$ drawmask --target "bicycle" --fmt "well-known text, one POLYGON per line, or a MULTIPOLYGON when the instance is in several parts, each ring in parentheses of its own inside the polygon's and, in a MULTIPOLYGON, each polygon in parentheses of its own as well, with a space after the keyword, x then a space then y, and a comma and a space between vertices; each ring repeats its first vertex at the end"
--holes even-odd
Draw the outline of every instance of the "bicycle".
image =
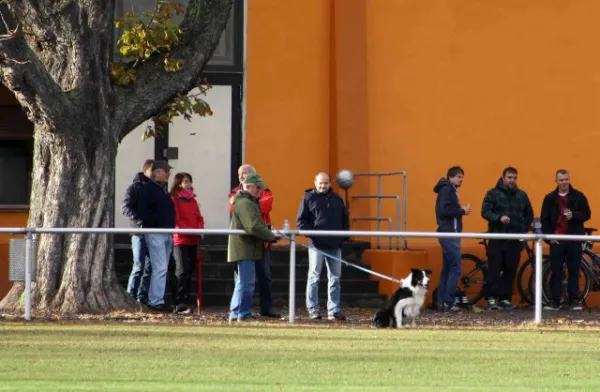
MULTIPOLYGON (((600 256, 593 251, 593 241, 586 241, 582 243, 583 250, 582 259, 580 263, 579 272, 580 293, 578 300, 584 302, 591 291, 600 291, 600 256)), ((549 258, 544 258, 542 265, 542 304, 545 305, 549 303, 551 299, 550 288, 551 268, 549 258)), ((534 300, 535 286, 535 264, 526 266, 532 270, 528 280, 528 285, 519 289, 523 300, 529 304, 533 304, 534 300)), ((567 289, 568 279, 566 274, 567 270, 566 265, 563 271, 561 301, 567 300, 567 289)), ((590 235, 598 229, 593 228, 584 228, 585 235, 590 235)), ((523 281, 520 277, 519 284, 523 281)))
MULTIPOLYGON (((484 296, 485 285, 488 273, 487 260, 482 259, 475 255, 467 253, 461 254, 462 271, 468 271, 461 276, 458 283, 457 290, 464 292, 467 299, 467 305, 472 306, 481 300, 484 296)), ((525 241, 524 247, 528 257, 517 273, 517 276, 523 276, 525 268, 535 263, 534 247, 529 245, 529 241, 525 241)), ((484 246, 486 256, 487 254, 488 240, 485 239, 478 243, 484 246)))

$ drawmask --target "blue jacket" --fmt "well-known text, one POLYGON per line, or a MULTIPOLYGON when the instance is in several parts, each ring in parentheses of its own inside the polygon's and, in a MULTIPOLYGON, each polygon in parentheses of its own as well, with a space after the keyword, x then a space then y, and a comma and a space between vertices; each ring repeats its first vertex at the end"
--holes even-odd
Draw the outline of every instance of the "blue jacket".
POLYGON ((170 195, 162 185, 150 179, 140 190, 138 202, 138 215, 141 219, 143 228, 175 228, 175 221, 176 221, 174 204, 170 195))
MULTIPOLYGON (((348 211, 341 197, 330 189, 327 193, 320 193, 313 189, 309 189, 305 191, 299 207, 296 222, 297 228, 301 230, 329 230, 327 231, 349 230, 349 216, 348 211)), ((320 249, 326 249, 330 250, 339 249, 347 237, 310 237, 314 246, 320 249)))
POLYGON ((438 225, 437 232, 463 232, 462 216, 466 213, 460 206, 456 188, 448 179, 442 178, 435 186, 433 190, 437 195, 435 211, 436 213, 436 220, 438 225))
POLYGON ((127 188, 124 199, 121 206, 121 210, 123 214, 130 219, 130 223, 131 227, 141 227, 142 222, 137 210, 139 194, 142 187, 151 180, 141 172, 136 174, 133 180, 133 183, 127 188))

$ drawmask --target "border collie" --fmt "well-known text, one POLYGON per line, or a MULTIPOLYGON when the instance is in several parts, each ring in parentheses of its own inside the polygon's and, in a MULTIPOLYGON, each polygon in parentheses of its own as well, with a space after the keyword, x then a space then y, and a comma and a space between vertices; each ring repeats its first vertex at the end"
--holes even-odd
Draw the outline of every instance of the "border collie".
POLYGON ((432 274, 431 270, 411 269, 411 273, 402 281, 401 286, 390 299, 385 307, 377 312, 372 322, 373 326, 380 328, 393 327, 402 328, 403 322, 403 317, 410 317, 412 321, 411 326, 415 327, 415 323, 416 317, 420 314, 420 310, 424 303, 430 279, 426 276, 432 274))

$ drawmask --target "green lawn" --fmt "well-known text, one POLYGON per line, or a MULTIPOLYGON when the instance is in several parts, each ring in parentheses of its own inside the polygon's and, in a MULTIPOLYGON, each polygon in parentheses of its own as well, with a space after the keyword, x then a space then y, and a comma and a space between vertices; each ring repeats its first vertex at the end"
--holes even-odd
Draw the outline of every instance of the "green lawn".
POLYGON ((264 391, 295 390, 420 391, 529 391, 548 390, 591 391, 600 388, 600 332, 580 329, 568 331, 513 331, 435 330, 431 329, 403 330, 288 328, 264 326, 223 327, 122 325, 106 324, 78 325, 0 323, 0 390, 23 391, 103 390, 118 391, 264 391))

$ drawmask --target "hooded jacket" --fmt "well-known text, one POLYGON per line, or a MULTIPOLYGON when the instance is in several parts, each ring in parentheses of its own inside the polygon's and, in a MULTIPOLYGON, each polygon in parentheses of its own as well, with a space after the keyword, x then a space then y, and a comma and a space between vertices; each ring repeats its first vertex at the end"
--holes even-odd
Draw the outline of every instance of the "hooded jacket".
MULTIPOLYGON (((584 229, 584 223, 591 218, 591 212, 588 201, 584 194, 569 185, 568 200, 568 206, 572 213, 572 218, 568 222, 568 229, 567 234, 574 234, 581 235, 585 234, 584 229)), ((545 196, 542 207, 541 215, 542 231, 545 234, 553 234, 557 223, 559 210, 558 203, 558 186, 554 191, 545 196)))
POLYGON ((245 230, 249 235, 229 235, 227 262, 235 262, 245 260, 262 260, 264 257, 264 241, 272 242, 275 238, 274 234, 270 231, 266 223, 262 221, 261 212, 259 206, 258 199, 249 194, 248 192, 241 190, 230 199, 230 204, 234 206, 231 219, 230 229, 235 230, 245 230))
MULTIPOLYGON (((325 193, 320 193, 314 188, 305 191, 297 213, 296 225, 299 230, 326 230, 328 231, 349 230, 349 213, 341 197, 337 193, 330 189, 325 193)), ((313 244, 316 248, 330 250, 339 249, 347 237, 319 237, 310 237, 313 244)))
POLYGON ((142 223, 137 210, 140 191, 145 184, 151 180, 141 172, 138 172, 135 176, 131 185, 126 190, 124 199, 121 206, 121 210, 123 214, 130 219, 130 226, 136 228, 141 227, 142 223))
POLYGON ((441 178, 435 186, 434 185, 433 191, 437 194, 435 210, 436 216, 436 220, 438 225, 437 232, 462 232, 463 226, 461 217, 466 213, 461 207, 459 201, 456 188, 447 178, 441 178))
POLYGON ((486 194, 483 201, 481 213, 482 217, 488 221, 488 231, 492 233, 527 233, 531 225, 533 218, 533 210, 529 199, 526 193, 517 187, 511 188, 504 184, 501 177, 495 187, 489 190, 486 194), (509 224, 505 224, 500 221, 502 216, 506 216, 510 218, 509 224))

